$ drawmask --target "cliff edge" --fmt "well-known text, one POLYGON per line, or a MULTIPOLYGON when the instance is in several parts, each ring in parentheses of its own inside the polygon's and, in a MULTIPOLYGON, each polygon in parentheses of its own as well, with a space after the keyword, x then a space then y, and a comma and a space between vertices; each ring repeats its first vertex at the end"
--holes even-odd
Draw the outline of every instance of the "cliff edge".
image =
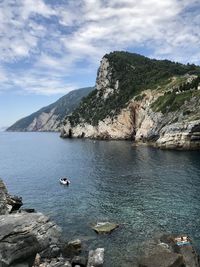
POLYGON ((61 132, 61 137, 77 137, 81 138, 86 137, 104 139, 128 139, 136 141, 137 143, 150 144, 160 148, 195 149, 200 149, 200 67, 188 64, 186 65, 165 60, 156 60, 147 58, 139 55, 126 52, 113 52, 103 57, 97 75, 95 90, 88 95, 73 112, 72 114, 65 119, 61 132))

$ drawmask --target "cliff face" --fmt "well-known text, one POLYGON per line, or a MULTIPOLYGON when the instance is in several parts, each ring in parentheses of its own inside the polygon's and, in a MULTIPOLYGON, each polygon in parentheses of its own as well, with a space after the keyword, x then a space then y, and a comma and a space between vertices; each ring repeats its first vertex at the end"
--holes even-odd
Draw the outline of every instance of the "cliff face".
POLYGON ((200 148, 200 95, 199 78, 200 68, 193 65, 184 65, 167 61, 158 61, 136 56, 134 55, 132 61, 129 57, 133 54, 128 54, 128 58, 122 53, 123 57, 111 56, 105 56, 102 60, 97 75, 95 90, 89 95, 64 123, 61 133, 62 137, 84 137, 106 139, 132 139, 140 143, 148 143, 163 148, 172 148, 189 149, 200 148))
MULTIPOLYGON (((188 99, 176 110, 164 113, 160 112, 155 112, 153 109, 154 104, 160 100, 158 99, 165 96, 160 94, 160 92, 146 92, 146 95, 142 101, 137 102, 135 113, 136 120, 135 127, 136 131, 135 140, 139 143, 146 143, 151 144, 157 147, 165 149, 200 149, 200 116, 199 118, 200 110, 199 106, 200 104, 200 91, 195 89, 190 91, 193 97, 188 97, 188 99)), ((175 96, 175 100, 178 97, 182 97, 189 92, 183 92, 175 96)))
MULTIPOLYGON (((88 122, 81 118, 81 122, 76 125, 72 127, 70 122, 68 119, 63 129, 64 132, 69 133, 70 129, 72 129, 73 135, 75 137, 87 137, 103 139, 129 139, 132 132, 133 125, 132 114, 132 110, 130 106, 121 110, 119 114, 115 117, 109 114, 103 120, 99 120, 97 125, 92 125, 94 124, 88 122)), ((94 99, 96 102, 104 104, 111 96, 115 95, 118 91, 118 80, 114 80, 112 76, 112 68, 107 58, 102 58, 101 66, 98 71, 96 82, 96 93, 95 95, 96 99, 94 99), (114 82, 114 86, 112 85, 114 82)), ((89 113, 95 112, 96 107, 95 103, 90 111, 89 109, 89 113)))
POLYGON ((18 121, 7 129, 7 131, 59 131, 61 123, 65 116, 71 113, 78 105, 82 99, 82 98, 87 96, 94 88, 92 87, 87 87, 89 88, 84 88, 76 90, 73 91, 62 97, 54 103, 48 106, 43 108, 32 114, 18 121))

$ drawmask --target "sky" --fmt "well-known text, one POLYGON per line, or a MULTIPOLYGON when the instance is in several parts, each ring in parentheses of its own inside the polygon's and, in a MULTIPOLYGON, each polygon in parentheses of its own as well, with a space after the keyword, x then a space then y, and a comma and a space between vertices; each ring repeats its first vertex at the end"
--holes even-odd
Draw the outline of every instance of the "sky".
POLYGON ((200 64, 200 1, 192 0, 73 0, 0 0, 0 127, 9 126, 17 120, 56 100, 63 95, 75 89, 94 85, 97 71, 101 58, 107 53, 118 50, 124 50, 141 54, 152 58, 163 59, 169 59, 180 62, 200 64))

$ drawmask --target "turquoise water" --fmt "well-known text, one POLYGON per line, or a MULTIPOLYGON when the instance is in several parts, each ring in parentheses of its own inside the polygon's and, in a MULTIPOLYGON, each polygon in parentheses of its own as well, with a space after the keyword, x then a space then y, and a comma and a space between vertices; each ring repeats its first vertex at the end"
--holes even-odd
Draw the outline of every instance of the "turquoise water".
POLYGON ((11 193, 22 196, 26 207, 32 207, 47 214, 63 228, 63 234, 67 240, 78 237, 82 239, 86 249, 105 246, 106 252, 106 260, 105 267, 130 267, 135 259, 140 243, 160 232, 187 233, 193 238, 196 246, 200 251, 200 152, 163 151, 145 147, 132 147, 131 142, 117 141, 99 141, 72 139, 60 139, 58 135, 53 133, 0 133, 0 175, 6 183, 11 193), (90 227, 94 222, 107 220, 121 224, 120 228, 108 236, 97 236, 90 227), (58 179, 64 176, 70 177, 71 185, 66 187, 60 185, 58 179))

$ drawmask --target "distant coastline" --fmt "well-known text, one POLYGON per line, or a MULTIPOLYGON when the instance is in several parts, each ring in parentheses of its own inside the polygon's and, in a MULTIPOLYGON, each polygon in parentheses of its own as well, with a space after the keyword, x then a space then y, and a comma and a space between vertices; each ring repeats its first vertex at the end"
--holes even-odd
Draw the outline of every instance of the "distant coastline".
POLYGON ((4 126, 0 127, 0 132, 2 132, 7 131, 5 130, 9 127, 7 126, 4 126))

